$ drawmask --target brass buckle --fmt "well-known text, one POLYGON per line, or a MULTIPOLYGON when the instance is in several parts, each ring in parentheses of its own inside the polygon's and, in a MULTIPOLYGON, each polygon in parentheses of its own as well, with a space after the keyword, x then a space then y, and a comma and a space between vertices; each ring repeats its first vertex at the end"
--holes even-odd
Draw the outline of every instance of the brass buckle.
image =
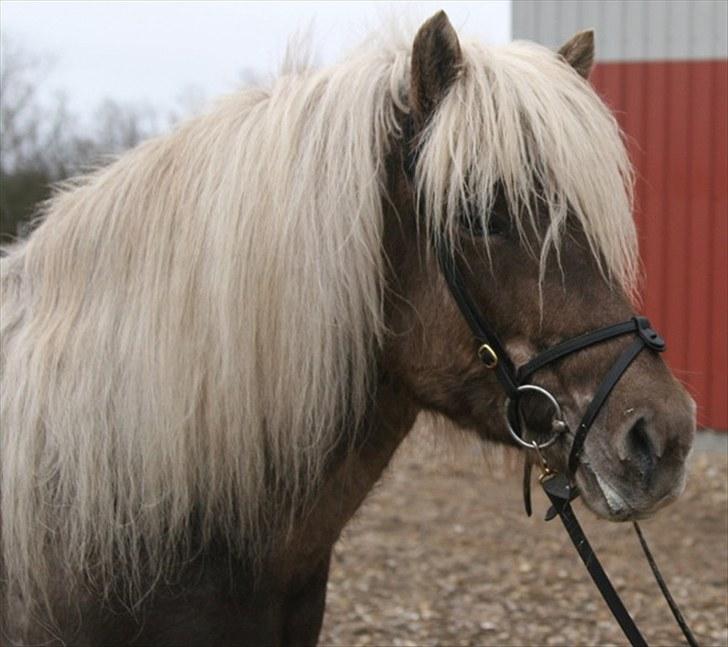
POLYGON ((493 369, 497 366, 498 362, 498 356, 489 344, 483 343, 478 349, 477 354, 479 358, 488 369, 493 369))

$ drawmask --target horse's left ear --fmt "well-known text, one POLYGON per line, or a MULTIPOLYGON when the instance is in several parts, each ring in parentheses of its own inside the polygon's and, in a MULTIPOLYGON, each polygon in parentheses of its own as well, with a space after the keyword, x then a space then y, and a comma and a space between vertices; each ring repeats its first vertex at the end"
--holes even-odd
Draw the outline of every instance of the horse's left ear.
POLYGON ((425 22, 420 28, 414 40, 412 53, 411 74, 410 104, 416 124, 421 127, 432 114, 440 101, 457 77, 462 67, 462 54, 458 37, 445 12, 440 11, 425 22))
POLYGON ((560 48, 558 52, 584 79, 588 78, 594 62, 594 29, 589 29, 576 34, 560 48))

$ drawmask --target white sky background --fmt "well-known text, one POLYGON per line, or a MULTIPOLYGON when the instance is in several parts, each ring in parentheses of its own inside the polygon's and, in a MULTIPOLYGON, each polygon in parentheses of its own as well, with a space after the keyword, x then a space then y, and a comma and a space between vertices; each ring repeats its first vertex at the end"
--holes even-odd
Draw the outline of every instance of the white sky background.
POLYGON ((105 97, 122 102, 147 105, 162 111, 178 107, 181 97, 199 94, 211 98, 239 88, 244 69, 263 77, 273 75, 281 63, 290 36, 312 26, 315 61, 331 64, 394 14, 405 19, 405 24, 417 25, 440 9, 444 9, 461 35, 475 35, 492 44, 510 41, 510 0, 492 0, 488 2, 127 2, 28 2, 1 0, 0 13, 3 34, 32 53, 54 61, 44 81, 43 93, 46 97, 63 90, 73 113, 88 118, 105 97))

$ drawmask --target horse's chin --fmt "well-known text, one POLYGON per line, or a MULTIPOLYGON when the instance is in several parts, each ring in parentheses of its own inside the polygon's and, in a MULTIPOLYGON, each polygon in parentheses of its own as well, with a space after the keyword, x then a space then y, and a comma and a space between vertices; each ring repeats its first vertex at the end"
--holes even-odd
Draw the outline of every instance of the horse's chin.
POLYGON ((649 518, 658 511, 676 500, 683 492, 686 479, 684 469, 673 488, 665 494, 656 498, 642 491, 640 487, 629 483, 621 484, 616 484, 600 474, 588 464, 583 463, 578 470, 576 476, 576 482, 585 505, 600 518, 616 522, 636 521, 649 518))

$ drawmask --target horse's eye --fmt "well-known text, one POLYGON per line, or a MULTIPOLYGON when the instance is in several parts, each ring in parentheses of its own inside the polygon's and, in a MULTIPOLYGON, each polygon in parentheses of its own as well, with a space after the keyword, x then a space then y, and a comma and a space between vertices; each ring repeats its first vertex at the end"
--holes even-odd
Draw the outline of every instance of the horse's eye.
POLYGON ((509 223, 497 214, 491 214, 487 223, 487 232, 484 228, 482 220, 478 217, 469 218, 463 215, 460 220, 460 227, 467 233, 472 236, 482 236, 486 234, 489 236, 505 236, 508 232, 510 228, 509 223))
POLYGON ((492 215, 487 225, 488 234, 492 236, 506 236, 510 230, 510 223, 506 220, 498 215, 492 215))

